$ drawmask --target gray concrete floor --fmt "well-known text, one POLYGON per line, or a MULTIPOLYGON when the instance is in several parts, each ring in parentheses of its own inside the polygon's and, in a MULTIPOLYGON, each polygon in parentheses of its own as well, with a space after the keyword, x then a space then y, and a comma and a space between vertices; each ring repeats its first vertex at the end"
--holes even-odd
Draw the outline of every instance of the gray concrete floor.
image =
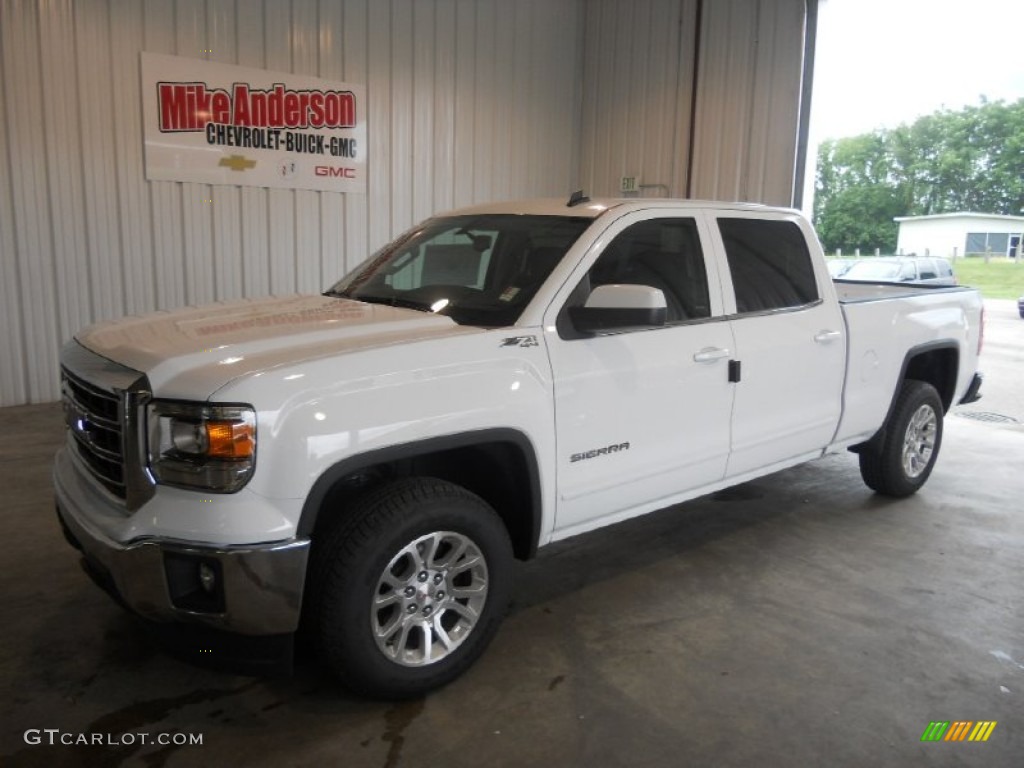
POLYGON ((0 629, 0 763, 4 766, 382 766, 389 767, 610 766, 1024 766, 1024 425, 983 423, 960 417, 967 410, 1023 418, 1024 325, 1011 302, 991 302, 988 317, 985 400, 948 419, 942 454, 933 477, 919 495, 899 503, 874 496, 862 485, 853 455, 835 456, 543 550, 539 559, 519 567, 514 605, 493 646, 464 678, 422 701, 396 705, 356 700, 308 665, 289 680, 257 680, 191 667, 156 652, 136 624, 86 579, 54 518, 49 477, 51 458, 63 436, 57 405, 0 409, 0 629), (59 729, 64 734, 202 734, 202 747, 26 745, 26 729, 59 729), (921 743, 921 734, 932 720, 998 721, 987 743, 921 743))
POLYGON ((939 466, 921 494, 899 503, 874 496, 861 484, 853 456, 839 455, 544 550, 540 558, 519 568, 515 602, 495 643, 470 674, 426 700, 397 705, 356 700, 309 666, 289 680, 256 680, 195 668, 155 652, 129 617, 86 579, 54 520, 48 474, 52 455, 63 435, 57 405, 0 410, 0 522, 5 550, 0 584, 2 765, 419 766, 1020 766, 1024 749, 1024 521, 1020 501, 1024 468, 1024 428, 949 418, 939 466), (49 728, 68 733, 202 733, 202 747, 26 745, 23 731, 49 728), (988 743, 921 743, 921 735, 931 720, 994 720, 998 723, 988 743))

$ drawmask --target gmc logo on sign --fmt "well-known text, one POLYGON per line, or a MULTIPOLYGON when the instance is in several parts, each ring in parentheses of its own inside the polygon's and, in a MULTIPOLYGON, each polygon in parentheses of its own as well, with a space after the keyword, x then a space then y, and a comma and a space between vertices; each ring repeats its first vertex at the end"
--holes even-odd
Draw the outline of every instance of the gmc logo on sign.
POLYGON ((315 175, 321 177, 327 177, 353 179, 356 178, 356 169, 352 168, 319 165, 314 168, 315 175))

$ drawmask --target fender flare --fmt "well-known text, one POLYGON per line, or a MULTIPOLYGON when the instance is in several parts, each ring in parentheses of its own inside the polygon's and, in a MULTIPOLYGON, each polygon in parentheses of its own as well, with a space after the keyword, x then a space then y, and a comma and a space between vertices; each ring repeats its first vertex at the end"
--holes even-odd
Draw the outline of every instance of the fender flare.
MULTIPOLYGON (((888 425, 896 404, 902 384, 907 378, 907 373, 913 359, 925 353, 943 350, 951 350, 956 354, 958 366, 960 357, 960 345, 954 340, 943 340, 928 342, 910 348, 906 353, 902 363, 885 417, 877 432, 865 442, 850 448, 851 452, 858 452, 861 447, 870 445, 884 439, 888 425)), ((951 394, 950 404, 946 411, 947 413, 954 403, 956 396, 955 387, 957 375, 954 370, 953 381, 954 390, 951 394)), ((945 397, 940 390, 940 397, 945 403, 945 397)))
POLYGON ((409 459, 449 450, 489 444, 510 444, 521 453, 526 466, 531 506, 528 557, 532 557, 538 548, 542 518, 542 501, 539 468, 533 443, 523 432, 509 428, 490 428, 430 438, 376 449, 345 458, 326 469, 313 484, 303 504, 296 534, 300 537, 312 537, 324 499, 338 481, 363 469, 399 460, 409 459))

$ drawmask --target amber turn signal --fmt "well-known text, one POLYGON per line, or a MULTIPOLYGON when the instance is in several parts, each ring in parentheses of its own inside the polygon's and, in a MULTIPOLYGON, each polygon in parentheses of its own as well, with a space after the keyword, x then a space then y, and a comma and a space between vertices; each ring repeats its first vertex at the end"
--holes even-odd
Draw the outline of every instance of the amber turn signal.
POLYGON ((251 458, 254 451, 254 430, 253 425, 243 422, 231 421, 211 421, 205 423, 208 441, 207 455, 211 457, 224 458, 251 458))

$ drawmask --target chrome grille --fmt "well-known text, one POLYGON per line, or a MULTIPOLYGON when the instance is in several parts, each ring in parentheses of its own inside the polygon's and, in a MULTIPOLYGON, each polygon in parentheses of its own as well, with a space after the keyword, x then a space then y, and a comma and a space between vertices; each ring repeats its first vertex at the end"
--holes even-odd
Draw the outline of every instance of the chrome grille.
POLYGON ((122 499, 126 499, 126 488, 124 478, 124 439, 121 412, 121 398, 114 393, 102 390, 78 378, 62 366, 62 391, 66 423, 74 440, 74 445, 78 455, 94 477, 112 493, 122 499))
POLYGON ((73 341, 63 347, 61 359, 61 379, 65 418, 70 434, 67 447, 78 459, 83 472, 87 472, 97 483, 123 502, 128 512, 136 509, 153 496, 154 484, 146 466, 143 410, 150 397, 148 382, 144 374, 101 357, 73 341))

